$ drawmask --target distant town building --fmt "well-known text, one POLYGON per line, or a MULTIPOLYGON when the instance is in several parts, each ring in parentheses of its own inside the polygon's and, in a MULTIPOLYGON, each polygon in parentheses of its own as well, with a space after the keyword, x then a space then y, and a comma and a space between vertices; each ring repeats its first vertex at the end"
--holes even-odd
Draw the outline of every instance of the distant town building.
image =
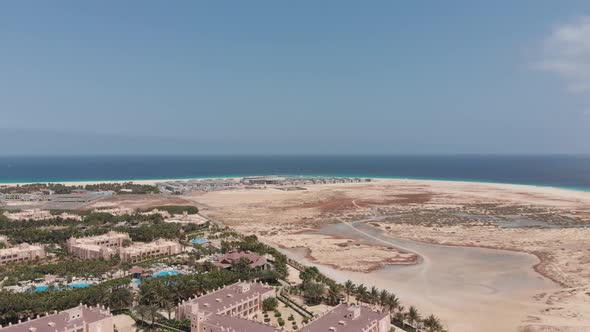
POLYGON ((119 248, 119 255, 122 262, 129 262, 133 263, 142 261, 148 259, 173 255, 180 253, 182 249, 181 245, 178 242, 164 239, 159 239, 149 243, 133 243, 130 247, 119 248))
POLYGON ((113 318, 108 309, 97 307, 89 307, 81 305, 74 308, 32 319, 16 324, 3 327, 0 326, 0 332, 92 332, 114 332, 114 327, 113 318))
POLYGON ((267 176, 265 177, 249 177, 243 178, 241 182, 245 184, 252 185, 279 185, 283 183, 284 179, 284 178, 273 176, 267 176))
POLYGON ((6 245, 8 244, 8 237, 3 235, 0 235, 0 243, 2 243, 6 245))
MULTIPOLYGON (((255 177, 246 177, 239 180, 232 178, 210 179, 198 179, 158 182, 157 185, 161 193, 168 194, 184 194, 196 191, 207 191, 230 190, 242 188, 263 188, 267 186, 282 187, 321 184, 352 183, 370 182, 370 179, 331 177, 313 177, 291 176, 257 176, 255 177)), ((283 190, 295 190, 294 188, 288 189, 280 188, 283 190)), ((298 188, 299 191, 304 188, 298 188)))
POLYGON ((68 252, 82 259, 111 259, 117 252, 118 248, 122 247, 126 242, 131 240, 128 234, 113 231, 109 231, 108 233, 96 236, 80 238, 73 237, 67 240, 67 248, 68 252))
POLYGON ((347 332, 389 332, 391 328, 390 313, 374 311, 368 307, 356 305, 340 304, 320 317, 301 328, 299 332, 319 332, 324 331, 347 332))
POLYGON ((43 199, 44 195, 44 194, 40 192, 35 192, 37 193, 9 193, 3 194, 3 199, 7 201, 38 201, 43 199))
POLYGON ((261 323, 252 320, 253 316, 262 311, 262 302, 267 298, 276 296, 274 288, 260 283, 238 282, 238 283, 222 288, 197 298, 182 302, 178 305, 177 312, 177 319, 191 319, 191 332, 199 332, 203 331, 212 332, 232 331, 241 332, 273 332, 282 331, 278 328, 261 323))
POLYGON ((265 269, 269 267, 267 260, 263 257, 251 252, 247 251, 234 251, 221 256, 214 261, 214 265, 224 269, 230 268, 234 265, 239 263, 243 261, 247 262, 249 267, 253 269, 265 269))
POLYGON ((113 195, 114 191, 104 191, 90 192, 83 190, 79 190, 74 193, 68 194, 58 194, 48 195, 46 198, 48 201, 62 203, 83 203, 90 202, 97 199, 104 197, 113 195))
POLYGON ((43 246, 34 244, 21 243, 17 246, 5 249, 0 249, 0 265, 30 260, 45 258, 46 254, 43 246))

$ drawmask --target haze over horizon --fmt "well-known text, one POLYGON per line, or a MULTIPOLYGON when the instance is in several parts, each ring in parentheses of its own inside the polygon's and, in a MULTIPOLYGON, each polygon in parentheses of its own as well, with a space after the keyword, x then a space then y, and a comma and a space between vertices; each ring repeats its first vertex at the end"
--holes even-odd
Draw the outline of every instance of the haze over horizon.
POLYGON ((0 101, 0 154, 434 154, 590 154, 590 15, 590 4, 586 1, 534 1, 479 3, 456 1, 422 4, 379 1, 363 6, 350 1, 250 2, 178 2, 173 6, 157 1, 83 3, 72 1, 40 2, 6 2, 0 4, 0 101))

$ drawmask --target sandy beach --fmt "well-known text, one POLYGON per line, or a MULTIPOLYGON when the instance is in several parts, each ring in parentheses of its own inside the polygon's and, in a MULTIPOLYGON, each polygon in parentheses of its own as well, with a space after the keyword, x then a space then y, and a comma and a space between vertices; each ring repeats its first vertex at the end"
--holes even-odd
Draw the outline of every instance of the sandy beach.
POLYGON ((410 304, 415 304, 426 314, 433 312, 439 315, 451 331, 472 331, 476 325, 478 331, 523 331, 565 331, 590 327, 589 264, 590 234, 590 193, 564 189, 519 185, 437 181, 380 179, 368 184, 343 184, 307 186, 305 191, 283 191, 270 188, 262 190, 241 190, 200 193, 187 197, 200 207, 204 215, 247 233, 251 233, 308 263, 316 265, 329 275, 340 280, 349 279, 390 289, 410 304), (417 265, 399 261, 400 253, 417 255, 420 260, 417 265), (353 223, 355 230, 340 227, 353 223))

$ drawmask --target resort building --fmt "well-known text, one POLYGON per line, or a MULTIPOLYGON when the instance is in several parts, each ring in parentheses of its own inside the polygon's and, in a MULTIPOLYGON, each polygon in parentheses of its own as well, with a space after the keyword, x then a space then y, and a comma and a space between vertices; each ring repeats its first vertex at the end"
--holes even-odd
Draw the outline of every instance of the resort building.
POLYGON ((159 239, 149 243, 134 243, 133 245, 119 249, 119 255, 122 262, 129 262, 133 263, 142 261, 148 259, 173 255, 181 253, 182 247, 178 242, 163 239, 159 239))
POLYGON ((270 266, 265 258, 254 253, 247 251, 235 251, 226 254, 216 259, 213 265, 226 269, 230 269, 234 265, 239 263, 243 260, 247 262, 250 268, 255 269, 266 269, 270 266))
POLYGON ((8 237, 3 235, 0 235, 0 243, 7 245, 8 243, 8 237))
POLYGON ((204 225, 208 224, 208 220, 205 218, 197 214, 188 214, 186 211, 181 214, 175 214, 170 217, 170 218, 163 220, 168 223, 191 224, 200 225, 204 225))
POLYGON ((87 203, 107 196, 111 196, 115 193, 112 191, 101 191, 93 192, 82 190, 77 190, 70 194, 55 194, 47 196, 47 200, 52 202, 63 203, 87 203))
POLYGON ((4 214, 8 219, 13 220, 44 220, 51 219, 59 217, 63 219, 72 219, 78 221, 82 220, 81 216, 73 214, 69 214, 64 212, 59 215, 55 215, 51 214, 48 210, 32 209, 23 211, 10 213, 6 211, 4 214))
POLYGON ((340 304, 317 319, 301 328, 299 332, 328 332, 332 331, 339 332, 389 332, 391 328, 390 313, 374 311, 368 307, 356 305, 340 304))
POLYGON ((3 194, 3 199, 7 201, 39 201, 43 199, 44 198, 44 194, 40 192, 35 192, 37 193, 9 193, 3 194))
POLYGON ((128 214, 130 215, 134 213, 135 211, 134 209, 128 208, 102 208, 98 209, 95 209, 91 212, 96 213, 107 213, 111 214, 115 216, 120 216, 128 214))
POLYGON ((28 260, 33 260, 37 258, 41 259, 47 257, 43 246, 39 245, 32 245, 25 243, 23 243, 11 248, 4 249, 0 249, 0 266, 11 263, 20 262, 28 260))
POLYGON ((108 259, 112 258, 117 252, 117 248, 122 247, 126 242, 131 240, 128 234, 110 231, 108 233, 97 236, 78 238, 73 237, 67 240, 67 246, 68 252, 82 259, 100 259, 98 258, 108 259))
POLYGON ((18 324, 10 325, 4 327, 0 326, 0 332, 93 332, 114 332, 113 318, 108 308, 90 307, 81 305, 74 308, 62 311, 58 313, 50 314, 23 322, 19 322, 18 324))
POLYGON ((230 331, 243 332, 271 332, 280 331, 279 328, 260 323, 252 320, 253 316, 261 312, 264 299, 276 296, 274 288, 260 283, 238 282, 238 283, 222 288, 197 298, 185 301, 178 305, 176 317, 180 320, 187 319, 191 319, 191 332, 203 331, 212 332, 230 331))

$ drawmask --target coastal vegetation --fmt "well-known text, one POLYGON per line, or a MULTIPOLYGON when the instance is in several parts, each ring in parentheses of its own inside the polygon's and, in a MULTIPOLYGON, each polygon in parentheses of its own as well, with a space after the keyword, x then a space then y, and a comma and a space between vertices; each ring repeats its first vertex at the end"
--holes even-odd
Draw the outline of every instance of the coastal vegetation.
POLYGON ((98 277, 110 271, 120 263, 118 259, 106 260, 82 260, 71 257, 67 257, 54 263, 42 264, 35 262, 23 262, 0 270, 0 280, 4 279, 3 286, 13 285, 22 280, 32 280, 45 277, 47 275, 52 275, 74 277, 98 277))
POLYGON ((39 192, 52 192, 56 194, 70 194, 77 190, 100 191, 112 191, 118 194, 155 194, 159 193, 159 189, 155 186, 151 185, 138 184, 131 182, 125 182, 121 183, 115 182, 102 183, 83 185, 67 185, 59 183, 38 183, 0 187, 0 193, 9 194, 23 194, 39 192))
MULTIPOLYGON (((24 242, 31 243, 62 244, 70 237, 76 237, 100 235, 112 230, 129 233, 133 241, 151 241, 158 238, 183 238, 181 232, 191 232, 197 230, 202 226, 192 224, 182 225, 171 223, 165 223, 163 217, 159 214, 146 214, 136 213, 117 216, 104 212, 98 212, 78 211, 83 217, 82 223, 72 219, 64 219, 58 215, 53 218, 42 220, 24 220, 12 221, 0 213, 0 233, 9 237, 13 243, 20 243, 24 242)), ((188 207, 180 207, 170 206, 170 210, 184 211, 188 207)))
POLYGON ((199 211, 197 207, 193 206, 171 205, 169 206, 156 206, 145 210, 147 211, 156 209, 160 211, 165 211, 171 214, 181 214, 185 213, 190 214, 197 214, 199 211))
POLYGON ((131 280, 126 278, 122 278, 112 280, 86 288, 74 289, 57 290, 41 292, 35 292, 13 293, 5 291, 0 291, 0 325, 6 325, 10 322, 15 324, 19 319, 24 320, 28 317, 32 317, 38 315, 44 315, 55 310, 63 310, 77 306, 80 303, 91 305, 101 304, 113 308, 122 308, 130 305, 133 298, 127 287, 131 280))
MULTIPOLYGON (((246 262, 239 261, 230 269, 221 269, 208 262, 200 263, 193 259, 194 253, 187 254, 187 258, 169 257, 139 264, 146 267, 152 264, 184 264, 191 268, 193 273, 144 278, 138 292, 134 295, 130 287, 131 279, 104 277, 118 271, 125 271, 131 267, 127 264, 122 264, 117 257, 110 260, 97 259, 93 260, 83 260, 63 254, 55 257, 48 262, 26 262, 3 266, 0 270, 1 287, 16 285, 22 281, 38 280, 50 275, 62 278, 66 277, 68 282, 77 277, 99 279, 103 282, 80 289, 71 289, 60 286, 50 286, 44 291, 39 292, 33 291, 34 285, 30 290, 18 293, 0 290, 0 324, 4 325, 55 310, 63 310, 81 303, 90 305, 103 304, 114 310, 131 309, 134 313, 144 316, 152 321, 163 321, 171 326, 186 327, 184 322, 171 319, 171 314, 177 303, 199 294, 242 280, 257 280, 275 284, 287 275, 287 258, 276 250, 263 244, 254 236, 243 236, 229 229, 212 225, 206 233, 222 238, 231 238, 225 249, 247 250, 272 258, 274 268, 265 270, 251 269, 246 262), (168 313, 167 317, 160 317, 157 313, 160 309, 168 313), (132 307, 134 300, 140 305, 132 307)), ((108 214, 93 214, 84 231, 103 232, 113 229, 129 232, 133 239, 147 241, 157 237, 167 237, 180 240, 184 238, 184 227, 191 233, 195 232, 193 225, 183 226, 161 222, 156 219, 154 223, 144 223, 134 227, 126 226, 112 227, 112 222, 122 219, 108 214)), ((14 235, 17 230, 24 234, 18 240, 32 240, 31 236, 25 235, 38 230, 39 223, 65 227, 65 221, 57 219, 40 221, 26 221, 21 228, 14 222, 1 223, 4 227, 0 229, 14 235)), ((45 239, 49 242, 62 243, 68 236, 82 231, 74 227, 70 226, 56 231, 61 231, 60 236, 52 236, 45 239)), ((137 218, 153 218, 143 216, 137 218)))

